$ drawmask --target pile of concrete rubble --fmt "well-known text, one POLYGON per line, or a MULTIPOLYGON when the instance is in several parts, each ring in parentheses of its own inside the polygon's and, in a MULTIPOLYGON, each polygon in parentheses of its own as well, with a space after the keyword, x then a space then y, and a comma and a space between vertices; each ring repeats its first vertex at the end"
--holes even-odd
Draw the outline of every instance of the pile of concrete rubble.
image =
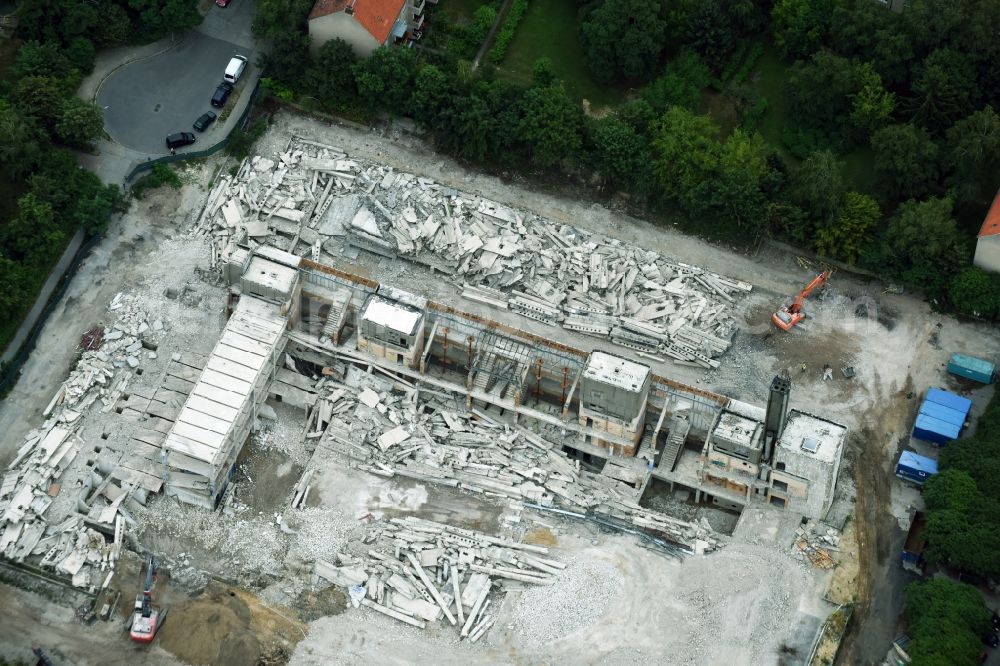
POLYGON ((317 576, 347 589, 355 606, 361 605, 419 628, 444 618, 459 631, 461 637, 475 642, 486 633, 495 621, 500 603, 491 592, 509 585, 548 585, 566 565, 546 557, 548 548, 490 536, 478 531, 411 517, 380 522, 371 526, 364 540, 364 554, 338 553, 336 562, 316 561, 314 570, 317 576))
MULTIPOLYGON (((151 321, 131 295, 117 294, 109 307, 109 317, 115 321, 107 327, 93 329, 83 336, 79 360, 44 411, 45 424, 28 433, 0 484, 0 556, 20 563, 30 559, 36 565, 69 575, 74 586, 93 590, 102 583, 101 572, 109 571, 102 584, 106 586, 115 561, 119 558, 127 522, 131 522, 123 503, 134 491, 130 486, 120 487, 100 475, 113 469, 112 462, 66 474, 78 455, 91 452, 77 431, 80 417, 99 400, 102 413, 113 410, 143 358, 155 358, 156 340, 164 327, 161 319, 151 321), (49 507, 57 502, 72 507, 50 521, 49 507), (79 493, 79 498, 65 498, 67 492, 79 493)), ((113 450, 101 457, 108 460, 113 450)))
POLYGON ((263 242, 299 255, 334 264, 346 245, 391 257, 402 256, 449 275, 466 299, 519 313, 544 323, 599 337, 652 356, 712 368, 720 363, 715 359, 727 350, 736 328, 733 307, 735 300, 753 289, 749 284, 669 259, 654 252, 550 220, 439 184, 431 179, 394 171, 391 167, 350 158, 338 149, 294 136, 276 161, 258 156, 245 160, 235 177, 221 175, 197 223, 199 232, 214 236, 213 259, 230 255, 238 243, 263 242))
MULTIPOLYGON (((545 507, 559 506, 570 510, 607 517, 680 545, 686 552, 703 553, 720 547, 721 537, 705 525, 683 521, 639 506, 635 488, 611 477, 582 469, 578 461, 571 461, 558 446, 522 426, 499 422, 477 409, 469 414, 405 385, 352 369, 343 383, 327 376, 317 382, 317 399, 307 417, 307 436, 316 442, 316 452, 330 451, 352 460, 356 467, 385 478, 404 477, 496 498, 545 507)), ((306 470, 293 499, 293 509, 307 499, 311 472, 306 470)))

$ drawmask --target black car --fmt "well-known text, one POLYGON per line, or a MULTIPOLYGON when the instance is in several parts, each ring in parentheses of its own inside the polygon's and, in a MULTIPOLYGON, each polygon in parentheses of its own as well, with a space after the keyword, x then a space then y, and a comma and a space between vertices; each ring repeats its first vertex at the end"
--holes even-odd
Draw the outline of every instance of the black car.
POLYGON ((201 132, 205 130, 216 120, 217 116, 214 112, 208 111, 200 116, 193 124, 193 128, 198 131, 201 132))
POLYGON ((219 108, 224 106, 233 89, 233 85, 227 82, 222 82, 217 88, 211 100, 212 106, 219 108))
POLYGON ((992 612, 991 622, 994 630, 1000 630, 1000 615, 995 611, 992 612))
POLYGON ((196 139, 194 134, 189 132, 180 132, 166 136, 166 144, 167 148, 172 150, 181 147, 190 145, 194 143, 196 139))
POLYGON ((1000 636, 995 631, 983 637, 983 643, 987 645, 992 648, 997 648, 1000 644, 1000 636))

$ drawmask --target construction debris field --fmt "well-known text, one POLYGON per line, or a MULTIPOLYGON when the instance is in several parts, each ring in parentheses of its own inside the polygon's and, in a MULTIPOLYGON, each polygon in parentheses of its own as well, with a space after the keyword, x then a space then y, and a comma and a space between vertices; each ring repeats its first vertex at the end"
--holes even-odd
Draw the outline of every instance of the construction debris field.
MULTIPOLYGON (((793 546, 799 517, 768 507, 752 507, 737 519, 663 490, 642 505, 697 526, 704 517, 719 548, 677 560, 600 526, 514 506, 512 498, 452 487, 417 476, 377 475, 385 461, 375 446, 363 461, 347 457, 342 446, 316 452, 305 408, 274 401, 240 457, 227 504, 214 512, 153 494, 132 512, 131 539, 160 558, 177 596, 163 634, 145 656, 147 663, 219 663, 223 652, 266 663, 485 663, 796 663, 805 659, 824 620, 836 606, 824 599, 832 571, 811 565, 793 546), (548 549, 544 557, 560 564, 535 571, 548 585, 504 579, 481 618, 482 637, 474 644, 441 617, 418 630, 366 605, 353 609, 344 588, 317 574, 317 560, 345 569, 363 565, 387 573, 397 564, 366 561, 365 552, 386 524, 408 528, 416 519, 548 549), (197 630, 213 617, 233 632, 197 630), (297 507, 289 504, 306 486, 310 489, 297 507)), ((409 174, 591 233, 621 241, 753 286, 724 312, 734 325, 729 348, 712 356, 719 368, 674 363, 659 350, 642 360, 663 376, 732 398, 761 403, 773 374, 788 368, 793 381, 792 406, 838 420, 853 430, 834 513, 855 516, 859 552, 834 552, 860 569, 856 594, 858 629, 845 646, 847 663, 862 663, 875 655, 888 628, 864 617, 891 558, 884 536, 892 526, 889 483, 891 460, 908 429, 914 388, 945 383, 941 367, 951 350, 1000 352, 998 335, 988 328, 935 316, 919 300, 836 274, 826 292, 809 299, 805 326, 787 335, 769 326, 770 313, 817 272, 772 249, 745 257, 575 198, 536 193, 475 172, 428 151, 417 137, 394 131, 365 133, 281 113, 255 151, 276 164, 294 135, 337 147, 355 160, 409 174), (833 380, 822 380, 826 364, 835 370, 833 380)), ((82 267, 47 323, 16 387, 0 406, 1 462, 10 463, 75 364, 80 382, 104 362, 75 349, 84 332, 126 320, 156 347, 123 345, 117 370, 132 369, 116 408, 103 411, 101 398, 82 410, 71 438, 83 444, 47 511, 69 513, 88 482, 84 463, 111 463, 145 427, 146 402, 174 375, 205 361, 225 324, 226 288, 210 270, 216 236, 206 235, 202 209, 231 164, 218 157, 185 169, 183 189, 153 191, 121 217, 82 267)), ((319 250, 337 267, 581 349, 632 353, 607 337, 595 337, 462 297, 463 286, 411 260, 353 251, 335 235, 319 250)), ((56 655, 73 663, 129 663, 135 654, 116 622, 82 625, 57 603, 2 585, 4 603, 20 620, 0 623, 0 655, 25 658, 32 634, 56 655)), ((458 430, 474 434, 485 426, 495 440, 510 436, 508 455, 542 459, 537 446, 511 428, 495 407, 458 430)), ((402 413, 409 408, 406 387, 372 373, 378 403, 402 413)), ((392 431, 386 418, 357 411, 360 399, 344 396, 344 424, 378 429, 376 439, 392 431)), ((440 411, 464 412, 461 402, 439 397, 419 417, 429 432, 449 427, 440 411)), ((578 471, 577 483, 593 490, 599 480, 578 471)), ((452 579, 427 567, 443 592, 452 579)), ((323 400, 341 385, 332 382, 316 390, 323 400)), ((126 582, 120 589, 125 601, 137 591, 126 582)))

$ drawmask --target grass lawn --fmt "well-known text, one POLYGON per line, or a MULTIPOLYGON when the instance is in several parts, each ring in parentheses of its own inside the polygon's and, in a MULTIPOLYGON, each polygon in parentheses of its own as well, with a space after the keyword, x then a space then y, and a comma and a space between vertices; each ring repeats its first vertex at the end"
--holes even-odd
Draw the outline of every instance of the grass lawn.
POLYGON ((781 60, 773 44, 767 44, 763 53, 748 78, 748 82, 762 95, 767 98, 768 104, 767 110, 761 119, 758 130, 765 139, 790 163, 798 163, 797 159, 789 153, 782 143, 782 129, 787 120, 787 104, 783 89, 787 67, 781 60))
POLYGON ((584 67, 582 46, 579 38, 578 3, 574 0, 535 0, 530 2, 515 35, 508 48, 505 59, 498 68, 500 75, 512 81, 524 84, 530 83, 532 67, 535 61, 543 56, 551 59, 554 72, 563 82, 569 95, 575 99, 588 100, 594 108, 615 105, 623 101, 625 90, 604 86, 593 81, 588 77, 584 67))

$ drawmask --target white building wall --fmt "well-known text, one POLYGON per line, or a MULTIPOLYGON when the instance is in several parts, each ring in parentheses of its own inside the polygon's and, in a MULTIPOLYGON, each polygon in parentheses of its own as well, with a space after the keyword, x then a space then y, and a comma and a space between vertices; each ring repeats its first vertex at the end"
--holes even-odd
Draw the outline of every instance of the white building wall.
POLYGON ((310 50, 313 55, 317 54, 321 46, 331 39, 339 38, 350 44, 355 53, 360 57, 367 57, 377 48, 381 46, 371 34, 350 15, 345 12, 339 12, 325 16, 311 19, 309 23, 310 50))
POLYGON ((984 270, 992 272, 1000 273, 1000 235, 993 235, 991 236, 983 236, 978 238, 975 255, 973 263, 984 270))

